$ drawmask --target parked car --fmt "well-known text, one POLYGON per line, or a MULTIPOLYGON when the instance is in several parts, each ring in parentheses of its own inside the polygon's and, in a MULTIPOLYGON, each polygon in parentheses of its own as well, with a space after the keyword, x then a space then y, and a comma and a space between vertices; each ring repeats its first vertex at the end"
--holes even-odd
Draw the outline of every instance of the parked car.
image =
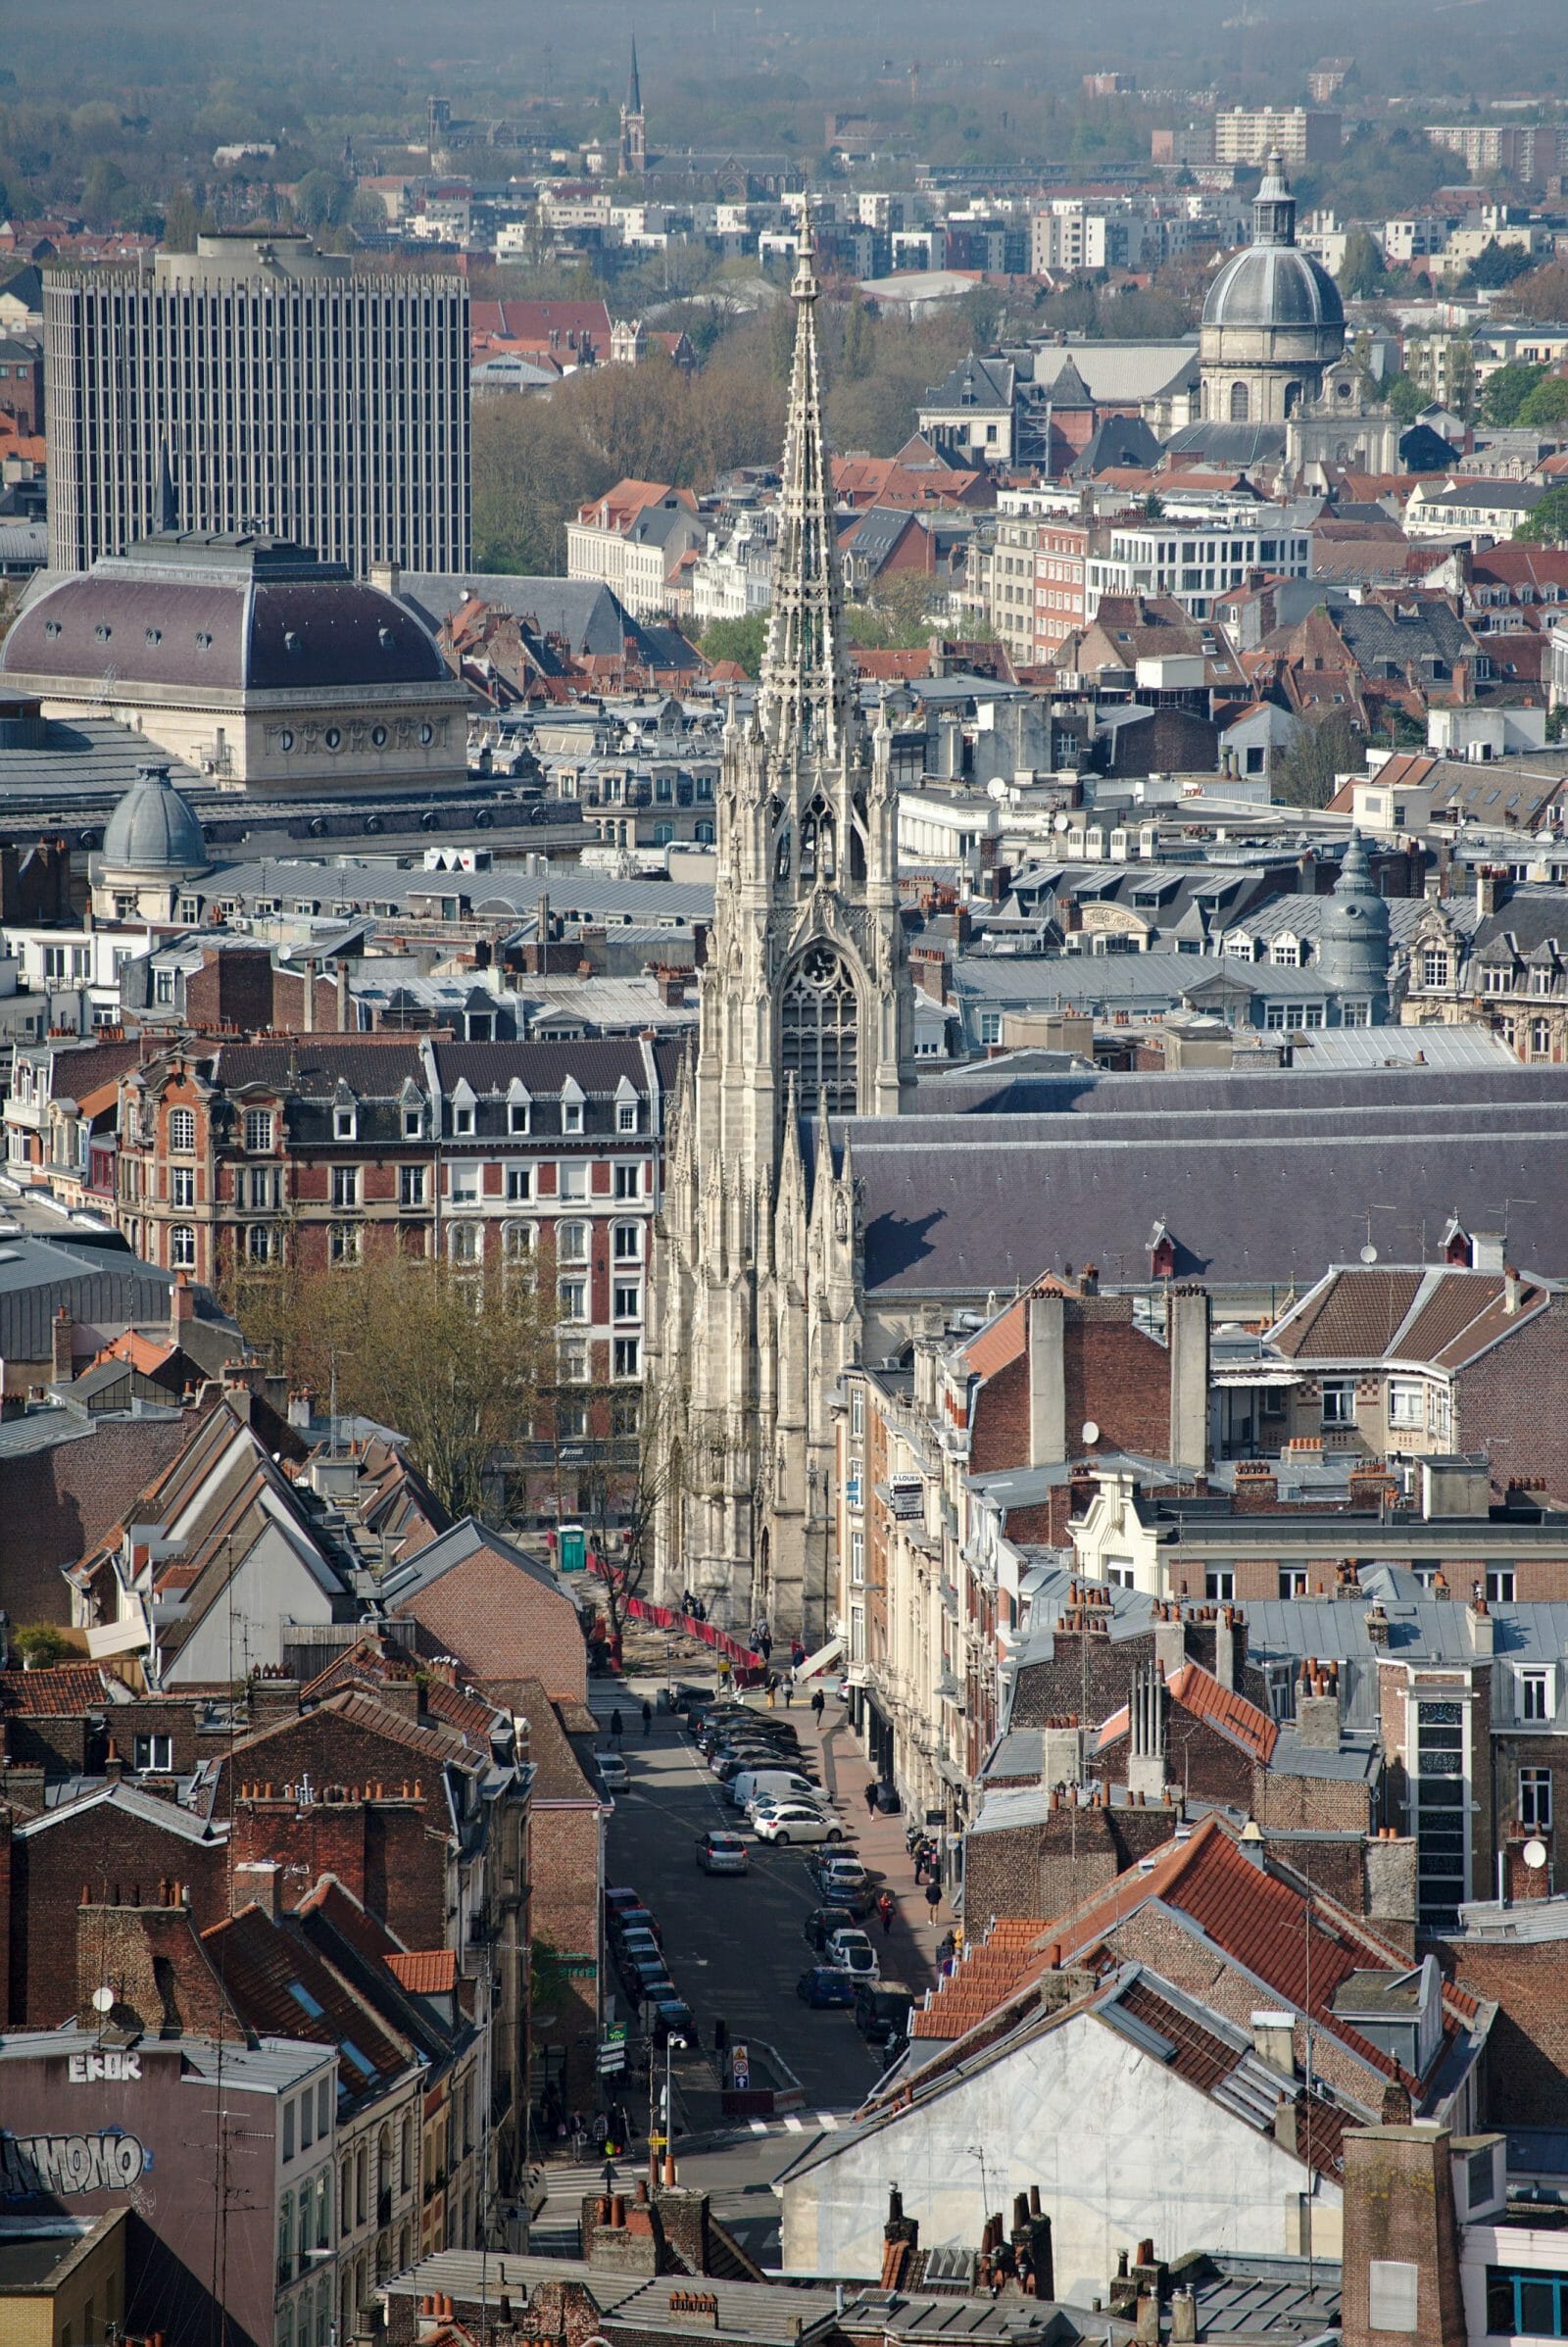
POLYGON ((729 1781, 725 1788, 725 1797, 737 1807, 747 1808, 756 1794, 766 1793, 821 1803, 824 1796, 818 1782, 800 1771, 762 1768, 743 1771, 729 1781))
POLYGON ((630 1781, 629 1771, 624 1760, 619 1754, 609 1751, 595 1751, 594 1765, 602 1788, 611 1794, 628 1789, 630 1781))
POLYGON ((915 2001, 913 1991, 902 1982, 876 1980, 862 1980, 857 1985, 854 2010, 856 2027, 871 2045, 883 2048, 899 2044, 907 2034, 915 2001))
POLYGON ((828 1938, 824 1952, 826 1961, 836 1968, 846 1970, 861 1978, 875 1978, 880 1970, 875 1950, 867 1934, 857 1927, 842 1928, 828 1938))
POLYGON ((711 1830, 698 1838, 696 1844, 696 1863, 699 1870, 707 1874, 746 1874, 750 1868, 749 1849, 739 1834, 722 1830, 711 1830))
POLYGON ((697 2041, 696 2018, 688 2004, 676 1995, 656 2001, 652 2019, 652 2033, 656 2044, 662 2046, 671 2040, 678 2044, 694 2045, 697 2041))
POLYGON ((837 1931, 855 1925, 856 1917, 846 1905, 819 1906, 808 1914, 803 1927, 803 1934, 808 1945, 820 1955, 830 1935, 837 1931))
POLYGON ((779 1846, 787 1846, 792 1843, 834 1843, 844 1839, 844 1828, 838 1821, 804 1803, 796 1802, 759 1820, 755 1829, 760 1838, 779 1846))
POLYGON ((641 1894, 632 1887, 623 1885, 607 1885, 602 1896, 607 1918, 612 1918, 628 1909, 640 1908, 642 1904, 641 1894))
POLYGON ((642 1905, 621 1910, 611 1920, 610 1929, 612 1938, 623 1938, 627 1933, 641 1930, 647 1931, 662 1946, 662 1932, 653 1912, 642 1905))
POLYGON ((869 1879, 863 1866, 854 1852, 825 1852, 812 1863, 812 1872, 822 1889, 824 1900, 830 1903, 837 1899, 838 1891, 829 1884, 841 1885, 845 1889, 866 1890, 869 1885, 869 1879))
POLYGON ((623 1975, 637 2002, 655 2000, 675 1994, 674 1986, 662 1958, 630 1962, 623 1966, 623 1975))
POLYGON ((736 1776, 763 1769, 773 1769, 782 1765, 778 1754, 769 1748, 753 1746, 737 1750, 718 1749, 710 1762, 711 1772, 721 1786, 727 1785, 736 1776))
POLYGON ((850 1974, 823 1967, 812 1967, 802 1975, 797 1984, 797 1993, 801 2000, 812 2009, 851 2008, 854 2002, 855 1984, 850 1974))

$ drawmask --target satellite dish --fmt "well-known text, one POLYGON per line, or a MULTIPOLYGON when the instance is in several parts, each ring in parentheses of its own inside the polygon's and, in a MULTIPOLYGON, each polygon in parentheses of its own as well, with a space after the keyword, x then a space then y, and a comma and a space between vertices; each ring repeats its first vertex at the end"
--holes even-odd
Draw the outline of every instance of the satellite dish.
POLYGON ((1000 775, 993 778, 987 786, 987 794, 990 799, 999 804, 1005 799, 1009 787, 1005 779, 1000 775))
POLYGON ((1359 1258, 1362 1263, 1369 1266, 1375 1263, 1378 1259, 1378 1250, 1374 1245, 1367 1243, 1359 1251, 1359 1258))
POLYGON ((94 2011, 105 2016, 112 2011, 116 2001, 115 1992, 109 1985, 102 1985, 93 1992, 91 2001, 94 2011))
POLYGON ((1084 1422, 1081 1434, 1082 1442, 1087 1446, 1092 1446, 1100 1441, 1101 1431, 1098 1422, 1091 1419, 1084 1422))
POLYGON ((1054 817, 1053 830, 1058 834, 1065 833, 1070 827, 1070 816, 1065 812, 1059 812, 1054 817))
POLYGON ((1538 1837, 1533 1837, 1524 1844, 1522 1854, 1525 1864, 1534 1871, 1538 1871, 1546 1865, 1547 1853, 1544 1843, 1538 1837))

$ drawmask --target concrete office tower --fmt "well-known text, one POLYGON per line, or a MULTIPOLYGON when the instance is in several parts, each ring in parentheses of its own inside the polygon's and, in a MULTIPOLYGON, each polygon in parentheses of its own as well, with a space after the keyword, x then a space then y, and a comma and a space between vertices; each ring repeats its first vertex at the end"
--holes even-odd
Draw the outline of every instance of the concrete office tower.
POLYGON ((318 255, 305 235, 251 229, 201 237, 196 255, 159 254, 148 269, 63 267, 45 270, 46 422, 49 450, 50 566, 80 571, 159 528, 272 533, 363 574, 374 561, 433 571, 463 570, 469 562, 467 288, 456 274, 356 274, 348 258, 318 255))

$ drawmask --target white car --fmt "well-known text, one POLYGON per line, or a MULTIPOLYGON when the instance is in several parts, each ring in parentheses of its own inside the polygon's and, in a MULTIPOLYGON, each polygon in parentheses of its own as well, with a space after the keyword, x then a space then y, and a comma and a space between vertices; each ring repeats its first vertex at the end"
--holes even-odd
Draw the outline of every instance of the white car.
POLYGON ((800 1809, 808 1810, 831 1822, 831 1814, 817 1802, 801 1797, 768 1794, 756 1796, 745 1812, 746 1820, 755 1830, 761 1819, 776 1816, 785 1809, 800 1809))
POLYGON ((844 1828, 838 1821, 804 1803, 790 1802, 756 1820, 756 1831, 760 1838, 780 1846, 796 1843, 834 1843, 844 1839, 844 1828))
POLYGON ((879 1974, 879 1962, 874 1948, 867 1934, 858 1928, 842 1928, 827 1937, 824 1948, 824 1961, 833 1969, 847 1971, 862 1979, 875 1980, 879 1974))

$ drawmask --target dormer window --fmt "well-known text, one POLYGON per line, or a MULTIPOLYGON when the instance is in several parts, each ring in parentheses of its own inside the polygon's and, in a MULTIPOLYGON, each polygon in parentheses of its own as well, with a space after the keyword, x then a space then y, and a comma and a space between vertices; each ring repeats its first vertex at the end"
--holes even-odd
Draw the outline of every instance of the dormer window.
POLYGON ((422 1137, 423 1118, 421 1109, 416 1106, 406 1106, 403 1111, 402 1123, 403 1137, 409 1140, 416 1140, 422 1137))
POLYGON ((531 1102, 525 1099, 520 1100, 513 1099, 508 1105, 508 1133, 514 1136, 527 1136, 531 1128, 531 1102))
POLYGON ((562 1105, 563 1133, 568 1135, 580 1135, 584 1129, 584 1108, 581 1100, 564 1100, 562 1105))
POLYGON ((333 1109, 333 1139, 337 1142, 354 1142, 357 1138, 357 1110, 352 1106, 340 1106, 333 1109))
POLYGON ((457 1103, 454 1108, 454 1132, 457 1137, 472 1137, 475 1129, 475 1109, 471 1102, 457 1103))

